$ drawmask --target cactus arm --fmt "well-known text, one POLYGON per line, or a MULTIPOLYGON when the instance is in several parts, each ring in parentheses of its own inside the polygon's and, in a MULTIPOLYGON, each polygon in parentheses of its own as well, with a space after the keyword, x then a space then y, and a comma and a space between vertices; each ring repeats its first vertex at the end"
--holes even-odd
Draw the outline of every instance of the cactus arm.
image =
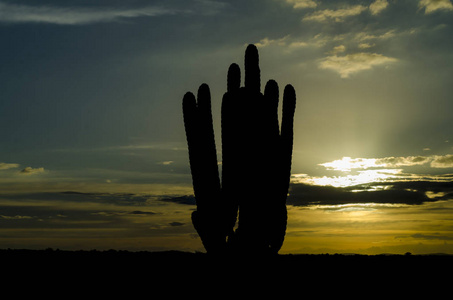
POLYGON ((198 114, 197 105, 195 97, 191 92, 187 92, 183 98, 183 115, 187 141, 188 146, 190 169, 191 169, 193 185, 194 189, 194 193, 197 198, 202 193, 201 186, 202 185, 198 183, 201 181, 201 175, 197 166, 200 165, 200 157, 199 152, 200 146, 200 137, 198 134, 198 114))
POLYGON ((255 93, 260 93, 260 77, 259 58, 258 51, 255 45, 251 44, 246 48, 245 59, 245 87, 246 89, 255 93))
POLYGON ((239 67, 237 64, 233 63, 234 64, 231 64, 228 71, 227 80, 227 91, 228 93, 232 93, 238 91, 240 87, 241 76, 239 67))
POLYGON ((289 186, 292 159, 293 143, 293 134, 294 136, 293 128, 294 118, 296 103, 296 95, 293 86, 288 84, 285 88, 284 92, 283 101, 281 135, 281 142, 280 140, 281 148, 282 168, 281 172, 281 177, 283 181, 282 191, 284 191, 284 197, 286 200, 286 196, 289 186))
POLYGON ((201 158, 198 167, 202 173, 203 181, 201 184, 203 185, 203 198, 209 198, 210 202, 219 201, 220 191, 220 181, 217 160, 217 155, 215 141, 211 108, 211 100, 209 86, 206 84, 202 84, 199 88, 197 97, 198 103, 198 119, 199 125, 198 129, 200 138, 200 154, 201 158))
POLYGON ((212 199, 218 198, 220 191, 220 182, 217 164, 217 160, 212 119, 209 87, 205 84, 200 86, 198 93, 198 102, 196 102, 193 94, 189 92, 184 95, 183 102, 183 108, 184 122, 189 152, 189 160, 191 168, 194 189, 194 193, 197 201, 197 208, 202 211, 209 206, 212 199))
POLYGON ((192 212, 192 222, 200 237, 205 248, 209 252, 218 252, 223 251, 225 244, 225 235, 221 229, 222 225, 218 219, 221 211, 220 182, 218 168, 211 110, 211 103, 209 87, 205 84, 199 87, 196 101, 194 95, 189 92, 184 95, 183 102, 183 114, 187 140, 189 151, 189 159, 192 176, 194 192, 197 206, 197 211, 192 212))
POLYGON ((279 100, 279 88, 277 82, 274 80, 269 80, 266 84, 264 94, 264 100, 267 107, 266 112, 268 115, 266 120, 270 127, 268 133, 272 139, 275 139, 279 134, 278 108, 279 100))
POLYGON ((272 253, 278 253, 283 244, 286 231, 287 221, 287 216, 286 201, 290 180, 293 143, 293 128, 296 99, 295 90, 291 85, 287 85, 284 89, 282 121, 279 145, 279 165, 277 169, 277 178, 276 182, 277 188, 276 200, 273 217, 271 222, 272 224, 270 231, 270 248, 272 253))
POLYGON ((241 166, 237 159, 241 154, 235 146, 235 142, 237 142, 237 133, 242 130, 238 122, 237 117, 238 111, 241 75, 240 69, 238 65, 234 63, 229 66, 227 77, 227 91, 224 95, 222 100, 221 115, 221 128, 222 150, 222 195, 225 205, 226 229, 230 246, 234 243, 233 230, 237 220, 239 202, 239 198, 237 194, 237 186, 238 176, 237 171, 241 166))

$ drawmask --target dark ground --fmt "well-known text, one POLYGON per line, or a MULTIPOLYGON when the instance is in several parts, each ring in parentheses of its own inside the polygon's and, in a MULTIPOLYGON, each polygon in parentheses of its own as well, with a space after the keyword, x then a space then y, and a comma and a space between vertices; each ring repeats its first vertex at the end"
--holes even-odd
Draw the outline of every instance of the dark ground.
POLYGON ((416 266, 423 267, 442 267, 453 266, 453 255, 442 254, 422 255, 413 255, 409 253, 401 255, 384 254, 380 255, 306 254, 284 254, 267 257, 244 256, 238 257, 212 257, 205 253, 196 253, 176 251, 149 252, 145 251, 138 252, 110 250, 104 251, 93 250, 89 251, 70 251, 55 249, 37 250, 15 249, 0 249, 0 261, 7 262, 16 266, 31 267, 59 268, 63 267, 101 269, 115 268, 119 269, 150 268, 162 270, 188 268, 211 269, 221 268, 234 270, 254 267, 259 268, 263 266, 267 268, 286 269, 328 268, 339 267, 358 268, 367 267, 381 268, 390 267, 394 268, 403 267, 408 268, 416 266))
POLYGON ((0 251, 1 272, 4 291, 13 287, 16 295, 30 293, 34 296, 41 294, 48 296, 55 294, 60 298, 65 298, 69 295, 81 295, 87 299, 94 295, 104 298, 120 295, 114 298, 135 298, 147 296, 160 299, 193 296, 199 298, 219 299, 237 297, 238 293, 242 295, 248 294, 252 299, 275 295, 271 298, 281 298, 293 295, 289 291, 303 294, 308 291, 322 299, 335 295, 358 295, 363 296, 408 294, 417 295, 418 291, 425 288, 430 294, 430 299, 437 299, 436 294, 450 289, 453 266, 453 255, 339 255, 335 254, 313 255, 280 255, 272 257, 211 257, 204 253, 194 253, 173 251, 161 252, 97 251, 27 250, 16 250, 6 249, 0 251), (158 297, 157 291, 164 291, 167 297, 158 297))

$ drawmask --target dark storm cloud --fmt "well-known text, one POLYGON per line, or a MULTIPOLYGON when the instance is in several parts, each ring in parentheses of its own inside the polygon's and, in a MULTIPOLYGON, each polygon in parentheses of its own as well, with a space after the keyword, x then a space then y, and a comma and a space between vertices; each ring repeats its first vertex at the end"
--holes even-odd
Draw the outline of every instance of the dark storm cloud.
POLYGON ((359 203, 401 204, 413 205, 417 205, 428 202, 453 199, 453 182, 408 181, 404 182, 380 183, 354 186, 345 188, 328 186, 318 186, 302 184, 292 184, 287 201, 288 205, 300 206, 315 205, 333 205, 359 203), (380 189, 374 189, 377 185, 380 189))

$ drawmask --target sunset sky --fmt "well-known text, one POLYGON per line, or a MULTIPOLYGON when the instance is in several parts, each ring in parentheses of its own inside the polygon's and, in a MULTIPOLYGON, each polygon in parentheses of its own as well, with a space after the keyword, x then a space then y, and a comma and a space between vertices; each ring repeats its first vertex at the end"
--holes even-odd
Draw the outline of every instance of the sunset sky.
MULTIPOLYGON (((238 63, 242 70, 246 45, 252 43, 259 49, 262 87, 268 79, 276 79, 281 89, 290 82, 296 90, 297 100, 291 187, 287 201, 289 216, 286 240, 280 253, 323 253, 348 252, 374 254, 379 253, 453 253, 453 3, 449 0, 162 0, 158 1, 76 0, 55 1, 0 0, 0 188, 0 248, 28 248, 158 250, 204 251, 190 220, 190 213, 195 207, 182 114, 182 97, 188 91, 196 92, 202 82, 210 85, 218 154, 220 160, 220 110, 229 64, 238 63)), ((251 172, 250 176, 266 176, 251 172)))

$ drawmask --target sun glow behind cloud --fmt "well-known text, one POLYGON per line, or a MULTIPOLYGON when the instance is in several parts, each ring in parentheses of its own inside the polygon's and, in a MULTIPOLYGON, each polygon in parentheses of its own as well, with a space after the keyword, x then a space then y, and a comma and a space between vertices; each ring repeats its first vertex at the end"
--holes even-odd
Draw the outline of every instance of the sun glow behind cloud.
POLYGON ((372 170, 358 171, 358 174, 349 174, 342 176, 332 176, 312 177, 305 174, 296 174, 292 176, 292 183, 302 183, 306 184, 323 186, 344 187, 349 187, 353 186, 373 183, 384 182, 395 180, 399 178, 402 173, 402 169, 380 169, 378 170, 372 170))
POLYGON ((447 154, 448 155, 418 156, 396 157, 374 158, 358 158, 344 157, 341 159, 319 164, 329 170, 343 171, 345 172, 354 169, 383 168, 392 168, 406 166, 412 166, 423 165, 429 163, 432 168, 448 168, 453 167, 453 155, 447 154))
POLYGON ((325 167, 328 169, 342 171, 350 171, 353 169, 366 169, 372 167, 378 167, 380 166, 376 164, 377 159, 373 158, 369 159, 363 158, 359 158, 353 159, 350 157, 344 157, 340 160, 336 160, 334 161, 321 164, 320 165, 325 167))
MULTIPOLYGON (((344 157, 341 159, 319 164, 320 165, 331 171, 338 171, 344 174, 340 176, 326 176, 318 177, 305 174, 293 174, 291 181, 294 183, 300 183, 312 185, 340 187, 349 187, 358 185, 382 183, 400 181, 420 181, 422 180, 440 182, 447 182, 453 180, 453 175, 449 174, 438 175, 416 174, 404 172, 403 167, 420 166, 430 163, 428 167, 435 168, 452 168, 453 155, 447 155, 441 156, 435 155, 433 156, 419 156, 397 157, 373 158, 358 158, 344 157)), ((375 187, 375 189, 379 189, 379 186, 375 187)))

